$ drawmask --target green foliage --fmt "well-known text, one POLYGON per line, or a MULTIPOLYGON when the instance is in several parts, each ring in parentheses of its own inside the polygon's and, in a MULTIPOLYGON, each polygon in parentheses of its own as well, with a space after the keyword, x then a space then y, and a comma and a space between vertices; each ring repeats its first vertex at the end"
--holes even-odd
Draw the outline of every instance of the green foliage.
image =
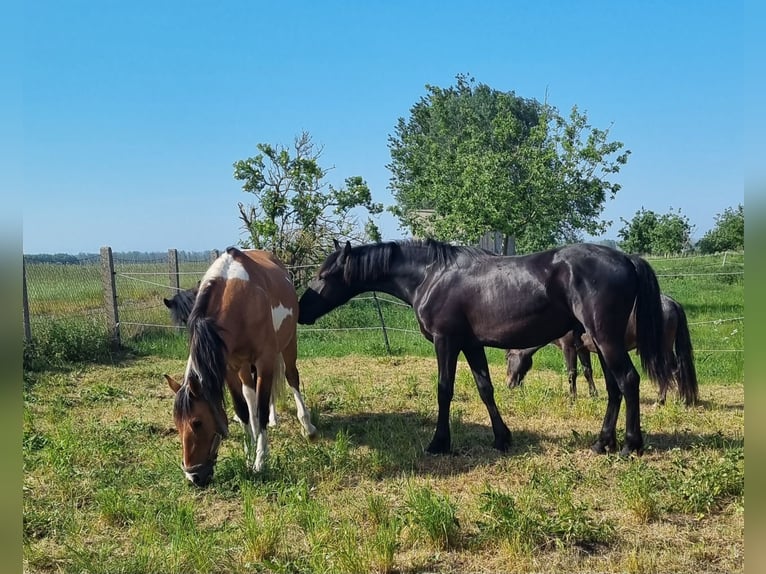
POLYGON ((574 107, 568 118, 563 118, 553 106, 517 96, 514 92, 500 92, 460 74, 456 84, 445 89, 427 85, 427 94, 410 109, 410 119, 399 118, 393 137, 389 137, 391 184, 397 203, 391 210, 415 235, 471 243, 490 230, 504 233, 506 244, 513 237, 519 250, 530 251, 577 238, 582 231, 598 235, 606 225, 598 218, 608 197, 614 197, 620 186, 607 180, 626 163, 629 152, 616 155, 624 144, 608 141, 608 131, 590 127, 586 115, 574 107))
POLYGON ((703 253, 715 253, 725 251, 734 251, 744 249, 744 206, 740 203, 736 209, 732 208, 727 208, 722 214, 718 214, 715 219, 715 226, 703 236, 697 244, 697 248, 703 253))
POLYGON ((234 162, 234 178, 242 182, 243 191, 254 195, 254 203, 247 206, 240 202, 239 211, 246 236, 242 243, 246 247, 273 251, 286 265, 304 265, 318 260, 331 249, 333 239, 380 240, 380 234, 375 224, 369 219, 364 229, 359 229, 353 213, 354 208, 362 208, 372 215, 382 212, 382 205, 373 202, 370 191, 365 181, 359 175, 346 178, 344 187, 336 188, 323 181, 327 173, 319 164, 320 150, 316 150, 309 134, 304 132, 294 140, 294 154, 284 147, 261 143, 257 145, 259 155, 234 162))
POLYGON ((693 228, 686 216, 682 215, 680 208, 676 213, 671 209, 668 213, 659 215, 653 211, 640 208, 631 220, 620 219, 624 224, 617 234, 622 240, 619 244, 620 248, 628 253, 660 255, 676 254, 689 250, 691 246, 691 235, 693 228))

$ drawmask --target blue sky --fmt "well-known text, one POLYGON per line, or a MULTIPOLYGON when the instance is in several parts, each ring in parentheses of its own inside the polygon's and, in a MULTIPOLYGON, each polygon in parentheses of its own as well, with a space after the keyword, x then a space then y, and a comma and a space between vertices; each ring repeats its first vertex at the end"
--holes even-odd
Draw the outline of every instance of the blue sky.
MULTIPOLYGON (((256 143, 289 144, 304 129, 324 148, 321 165, 332 167, 328 181, 339 186, 347 176, 360 175, 368 181, 375 200, 390 205, 387 137, 425 92, 425 83, 446 87, 462 72, 494 88, 549 102, 565 113, 576 103, 595 127, 606 128, 633 153, 616 180, 623 186, 615 200, 608 202, 602 217, 615 222, 605 237, 616 238, 621 218, 630 219, 641 206, 662 213, 678 209, 695 225, 696 238, 713 226, 715 215, 744 201, 744 6, 736 2, 578 2, 426 1, 294 2, 39 2, 25 3, 20 21, 22 53, 17 64, 21 79, 21 169, 9 175, 22 215, 24 252, 96 252, 104 244, 118 251, 205 250, 235 244, 242 236, 236 203, 251 200, 232 176, 232 162, 257 154, 256 143)), ((392 215, 378 219, 385 240, 406 236, 392 215)))

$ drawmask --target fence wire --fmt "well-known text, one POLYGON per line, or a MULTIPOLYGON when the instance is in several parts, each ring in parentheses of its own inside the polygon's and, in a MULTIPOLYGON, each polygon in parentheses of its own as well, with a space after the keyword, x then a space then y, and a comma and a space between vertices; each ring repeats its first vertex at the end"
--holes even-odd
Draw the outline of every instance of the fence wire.
MULTIPOLYGON (((151 330, 179 330, 173 323, 163 299, 169 299, 180 290, 189 289, 196 285, 210 265, 211 256, 201 255, 191 256, 170 250, 166 256, 147 259, 139 253, 114 254, 114 276, 120 332, 123 339, 129 339, 151 330)), ((108 319, 105 307, 103 265, 101 257, 89 255, 78 258, 76 263, 66 264, 25 262, 25 282, 28 294, 29 331, 33 337, 55 324, 86 323, 108 334, 108 319)), ((713 256, 699 256, 656 258, 649 259, 660 279, 672 282, 662 289, 673 297, 673 281, 686 278, 697 280, 704 278, 715 281, 742 281, 744 274, 744 253, 713 256)), ((353 326, 329 323, 321 327, 300 327, 300 332, 322 332, 387 330, 417 337, 421 336, 414 314, 408 314, 411 320, 404 324, 393 322, 387 308, 410 306, 390 296, 379 294, 375 296, 364 295, 352 299, 358 305, 380 305, 381 322, 373 320, 366 326, 353 326)), ((744 316, 689 322, 692 326, 702 325, 717 330, 718 348, 699 349, 698 352, 743 352, 743 348, 728 348, 737 331, 728 332, 725 323, 744 322, 744 316)), ((319 264, 290 267, 291 276, 299 291, 310 280, 319 264)))

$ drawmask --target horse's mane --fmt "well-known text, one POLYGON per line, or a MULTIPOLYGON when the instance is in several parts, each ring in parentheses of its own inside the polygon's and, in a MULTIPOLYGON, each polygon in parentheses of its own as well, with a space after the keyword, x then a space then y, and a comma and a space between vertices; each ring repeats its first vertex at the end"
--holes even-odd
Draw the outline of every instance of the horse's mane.
POLYGON ((477 247, 457 246, 430 239, 423 240, 404 240, 363 245, 352 248, 344 269, 344 278, 347 283, 354 281, 375 281, 387 276, 392 264, 399 258, 417 261, 425 265, 433 263, 440 267, 453 266, 461 255, 467 255, 473 258, 491 256, 491 252, 477 247))
POLYGON ((176 395, 175 404, 176 415, 189 415, 191 406, 190 393, 193 389, 201 394, 201 398, 212 404, 224 404, 224 385, 227 368, 225 358, 226 347, 213 318, 207 316, 207 309, 211 296, 221 281, 213 280, 200 287, 188 320, 188 327, 190 335, 190 357, 192 364, 186 380, 176 395))

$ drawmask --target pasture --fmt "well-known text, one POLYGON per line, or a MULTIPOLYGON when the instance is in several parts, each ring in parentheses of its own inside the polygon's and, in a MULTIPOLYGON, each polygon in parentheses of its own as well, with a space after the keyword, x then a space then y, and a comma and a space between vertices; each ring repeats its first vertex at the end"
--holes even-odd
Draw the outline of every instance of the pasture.
MULTIPOLYGON (((667 405, 658 408, 653 384, 642 379, 641 406, 647 453, 640 457, 595 456, 588 451, 601 425, 606 402, 601 375, 596 365, 600 397, 570 400, 560 351, 549 347, 539 353, 522 389, 507 390, 502 384, 505 372, 501 350, 489 353, 498 406, 514 436, 509 453, 494 451, 488 418, 465 362, 460 359, 451 416, 453 455, 425 455, 436 417, 436 365, 430 345, 414 333, 410 310, 393 304, 382 305, 387 325, 403 330, 389 332, 393 355, 387 355, 379 330, 333 331, 329 329, 373 325, 378 313, 365 301, 356 301, 318 321, 318 331, 299 329, 299 362, 304 394, 320 436, 314 443, 302 438, 291 397, 279 401, 280 424, 270 431, 271 454, 265 473, 255 476, 246 471, 240 427, 223 442, 213 483, 203 491, 188 485, 179 467, 181 449, 172 420, 172 394, 161 374, 181 375, 186 359, 185 335, 171 329, 144 328, 129 339, 125 353, 101 355, 99 361, 71 360, 63 350, 59 361, 33 363, 24 373, 24 567, 27 572, 559 572, 742 572, 744 545, 744 280, 742 275, 712 275, 743 263, 743 259, 652 260, 663 290, 681 302, 687 311, 697 358, 701 404, 689 410, 670 396, 667 405)), ((80 358, 92 352, 88 336, 66 342, 66 347, 81 346, 80 358)), ((143 299, 143 307, 153 309, 161 290, 143 299)), ((40 339, 30 353, 38 357, 49 341, 40 339)), ((618 424, 618 440, 624 440, 624 406, 618 424)))

